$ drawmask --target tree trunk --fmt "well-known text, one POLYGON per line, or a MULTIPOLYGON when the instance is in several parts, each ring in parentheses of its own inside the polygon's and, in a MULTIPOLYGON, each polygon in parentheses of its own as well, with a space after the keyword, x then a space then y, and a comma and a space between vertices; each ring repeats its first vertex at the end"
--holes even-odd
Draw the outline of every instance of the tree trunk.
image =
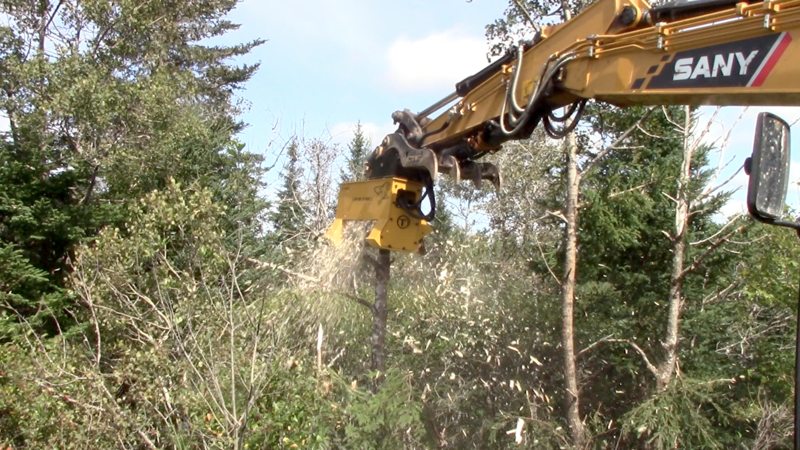
POLYGON ((38 33, 38 44, 39 56, 44 56, 48 23, 49 13, 50 7, 49 0, 39 0, 39 7, 40 21, 38 33))
MULTIPOLYGON (((574 343, 574 308, 577 262, 577 229, 579 213, 578 209, 580 186, 580 177, 577 158, 578 148, 575 132, 570 132, 566 137, 567 169, 567 192, 565 216, 566 220, 565 235, 565 254, 564 275, 561 280, 562 286, 562 343, 566 395, 565 399, 567 414, 567 420, 574 447, 581 450, 584 446, 585 435, 580 413, 580 396, 577 378, 577 373, 574 343)), ((570 20, 572 16, 568 0, 561 0, 562 17, 565 22, 570 20)))
POLYGON ((684 142, 684 154, 676 199, 675 230, 672 237, 673 249, 673 257, 670 277, 669 306, 667 326, 663 343, 665 354, 658 368, 657 381, 657 390, 663 390, 668 386, 675 372, 677 364, 680 316, 683 301, 682 292, 684 264, 686 249, 686 231, 688 227, 690 218, 690 202, 688 198, 688 186, 691 175, 691 165, 694 148, 690 141, 691 109, 687 106, 685 111, 684 142))
POLYGON ((562 305, 562 330, 561 343, 563 351, 563 358, 566 394, 565 403, 568 424, 575 448, 583 448, 584 442, 584 429, 580 414, 579 390, 578 386, 574 344, 574 305, 577 263, 577 232, 579 189, 580 182, 577 164, 577 145, 574 133, 570 133, 567 138, 566 144, 567 162, 567 185, 565 241, 565 261, 561 295, 562 305))
POLYGON ((385 340, 387 321, 387 302, 388 284, 390 277, 390 268, 391 264, 390 253, 388 250, 380 250, 375 271, 375 301, 372 307, 373 321, 373 330, 371 339, 372 349, 372 370, 383 373, 386 369, 385 352, 385 340))

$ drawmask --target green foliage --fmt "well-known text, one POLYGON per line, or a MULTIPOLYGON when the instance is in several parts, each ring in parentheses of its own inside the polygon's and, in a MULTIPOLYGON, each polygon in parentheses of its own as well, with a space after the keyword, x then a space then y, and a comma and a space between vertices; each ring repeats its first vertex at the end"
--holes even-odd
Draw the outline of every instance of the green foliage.
POLYGON ((305 338, 308 313, 290 302, 291 297, 278 295, 264 287, 268 275, 249 274, 247 264, 228 251, 224 239, 224 209, 213 201, 213 192, 195 185, 185 189, 173 182, 164 191, 151 193, 131 207, 131 219, 124 229, 104 228, 94 245, 80 248, 69 285, 80 302, 80 325, 67 335, 41 341, 32 328, 23 326, 3 348, 3 366, 9 368, 8 376, 2 380, 9 395, 0 400, 0 410, 9 427, 0 434, 0 441, 36 448, 77 448, 115 446, 114 442, 149 443, 159 448, 186 448, 201 444, 214 448, 241 448, 253 431, 241 426, 254 420, 259 398, 284 372, 293 377, 291 359, 294 352, 280 343, 291 337, 300 340, 305 338))
POLYGON ((359 121, 355 128, 352 139, 348 144, 348 152, 345 166, 342 170, 340 177, 341 182, 347 182, 356 181, 364 179, 366 162, 367 157, 371 151, 371 143, 368 137, 365 136, 363 128, 359 121))
POLYGON ((14 252, 18 267, 22 257, 28 261, 28 269, 46 273, 48 284, 29 285, 14 292, 12 308, 26 317, 47 308, 67 327, 74 299, 64 295, 64 285, 77 244, 92 238, 106 224, 122 225, 128 218, 127 206, 153 190, 165 188, 173 179, 183 183, 197 183, 213 191, 214 199, 229 206, 224 224, 229 246, 254 254, 262 253, 260 217, 267 205, 258 197, 261 158, 245 152, 233 136, 243 126, 235 120, 239 110, 233 95, 258 67, 230 65, 230 58, 248 53, 260 40, 231 47, 206 45, 202 41, 237 28, 223 18, 237 3, 230 0, 205 0, 142 5, 133 1, 108 2, 90 1, 67 7, 64 3, 9 1, 0 5, 7 22, 0 29, 0 82, 4 94, 0 102, 0 109, 9 120, 9 131, 4 133, 0 157, 0 244, 14 252))
POLYGON ((630 446, 636 446, 635 441, 654 449, 692 448, 703 449, 724 448, 716 438, 713 430, 717 427, 725 425, 725 414, 714 402, 714 382, 705 382, 678 377, 663 391, 657 393, 631 410, 623 419, 623 433, 633 440, 630 446), (712 423, 707 416, 709 412, 716 415, 718 422, 712 423))
POLYGON ((346 410, 348 422, 345 426, 345 436, 348 448, 373 449, 402 449, 411 447, 424 436, 425 429, 421 422, 421 412, 417 394, 411 382, 412 374, 393 369, 386 373, 376 393, 371 393, 355 390, 349 390, 350 397, 346 410))
POLYGON ((69 300, 62 287, 70 269, 70 259, 74 246, 97 227, 93 222, 102 214, 92 217, 75 193, 79 175, 73 170, 66 170, 52 160, 56 155, 23 147, 5 139, 0 146, 0 301, 6 311, 13 310, 46 327, 49 333, 55 333, 52 322, 42 323, 43 317, 55 314, 65 321, 61 310, 69 300))
POLYGON ((301 246, 304 241, 304 235, 307 231, 307 217, 306 206, 303 198, 302 183, 303 170, 300 164, 299 145, 296 139, 292 139, 287 148, 287 162, 282 173, 283 184, 279 192, 276 208, 269 216, 274 229, 272 235, 276 245, 294 248, 301 246))

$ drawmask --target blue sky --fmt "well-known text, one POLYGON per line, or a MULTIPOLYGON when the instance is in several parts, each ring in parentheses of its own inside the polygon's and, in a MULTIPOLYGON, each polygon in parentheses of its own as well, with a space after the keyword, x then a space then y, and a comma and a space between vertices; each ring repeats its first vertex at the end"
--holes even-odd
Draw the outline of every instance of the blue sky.
POLYGON ((240 137, 254 151, 265 151, 274 137, 273 130, 277 122, 281 136, 287 137, 296 131, 308 137, 333 137, 337 140, 351 133, 352 125, 361 120, 372 133, 391 131, 391 113, 398 109, 420 110, 451 92, 456 81, 478 70, 486 64, 484 26, 502 14, 505 6, 503 1, 475 0, 469 3, 464 0, 381 2, 369 0, 343 0, 292 2, 244 0, 233 13, 230 19, 242 25, 240 30, 228 35, 225 40, 232 43, 254 38, 269 39, 266 43, 254 51, 244 62, 262 61, 261 68, 242 95, 251 105, 243 119, 252 125, 240 137))
MULTIPOLYGON (((299 134, 307 138, 320 138, 341 146, 350 139, 355 122, 361 121, 374 143, 393 130, 390 117, 393 111, 406 108, 417 112, 453 91, 454 83, 478 70, 486 64, 488 45, 484 36, 485 25, 502 16, 508 0, 410 0, 391 2, 369 0, 287 1, 243 0, 232 14, 230 19, 242 26, 218 41, 229 44, 260 38, 269 40, 239 62, 261 62, 261 68, 239 96, 249 104, 243 120, 251 125, 239 137, 251 151, 266 154, 268 162, 274 160, 277 150, 292 135, 299 134)), ((727 166, 720 175, 720 182, 737 170, 750 152, 756 113, 767 108, 750 108, 737 123, 743 108, 723 108, 706 139, 721 140, 733 128, 722 157, 727 166)), ((797 188, 800 171, 795 169, 788 201, 796 207, 800 205, 800 192, 797 188)), ((800 108, 770 108, 791 122, 800 118, 800 108)), ((741 188, 725 212, 742 211, 745 193, 741 188)), ((793 145, 793 166, 800 170, 800 146, 793 145)), ((746 178, 741 172, 729 187, 745 186, 746 178)), ((710 117, 714 108, 703 108, 704 117, 710 117)))

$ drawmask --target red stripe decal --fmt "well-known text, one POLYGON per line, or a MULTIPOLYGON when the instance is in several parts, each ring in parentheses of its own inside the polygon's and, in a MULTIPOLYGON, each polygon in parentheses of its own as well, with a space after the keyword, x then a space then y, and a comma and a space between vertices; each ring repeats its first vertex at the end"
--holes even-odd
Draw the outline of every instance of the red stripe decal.
POLYGON ((776 64, 792 40, 790 33, 785 33, 783 37, 774 50, 760 72, 756 76, 750 86, 756 87, 761 86, 776 64))

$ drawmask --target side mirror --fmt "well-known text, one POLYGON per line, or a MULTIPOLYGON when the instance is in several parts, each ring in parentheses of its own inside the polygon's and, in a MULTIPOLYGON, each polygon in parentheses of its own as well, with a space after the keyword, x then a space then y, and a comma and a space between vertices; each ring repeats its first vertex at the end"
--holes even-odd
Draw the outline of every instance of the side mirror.
POLYGON ((747 204, 750 214, 758 220, 770 223, 774 222, 782 216, 784 209, 789 177, 790 151, 790 128, 786 121, 770 113, 760 113, 758 116, 752 156, 746 160, 744 165, 745 173, 750 176, 748 185, 747 204))

